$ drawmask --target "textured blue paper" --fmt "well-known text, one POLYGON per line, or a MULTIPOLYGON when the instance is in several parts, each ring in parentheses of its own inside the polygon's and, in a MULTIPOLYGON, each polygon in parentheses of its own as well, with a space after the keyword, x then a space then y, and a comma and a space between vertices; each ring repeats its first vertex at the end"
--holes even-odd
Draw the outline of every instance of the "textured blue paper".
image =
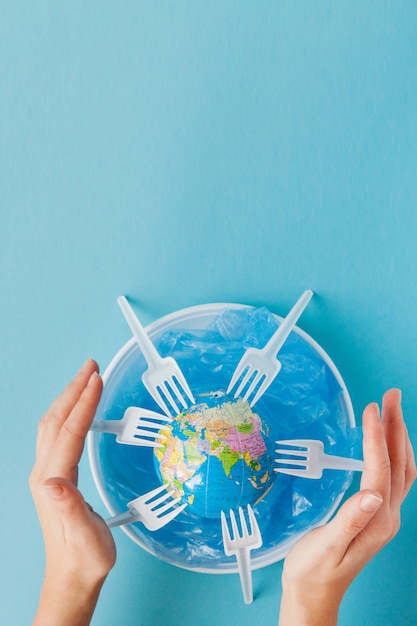
MULTIPOLYGON (((128 294, 145 324, 184 306, 221 301, 263 305, 284 316, 305 287, 317 293, 299 323, 332 356, 349 388, 357 417, 367 402, 379 399, 387 386, 401 386, 411 438, 417 443, 416 335, 417 198, 417 6, 410 0, 387 1, 211 2, 64 2, 2 2, 0 25, 0 372, 2 519, 1 548, 2 561, 0 623, 15 626, 31 623, 43 574, 43 543, 26 481, 33 462, 37 420, 87 356, 95 356, 103 368, 131 335, 116 305, 117 295, 128 294)), ((246 607, 241 600, 238 576, 220 577, 181 571, 144 553, 117 529, 118 563, 105 585, 93 626, 147 626, 276 623, 279 605, 281 564, 254 573, 255 603, 246 607)), ((404 508, 400 535, 361 574, 347 594, 340 615, 340 626, 415 626, 417 588, 415 526, 417 507, 414 490, 404 508)), ((105 513, 84 460, 79 474, 82 491, 99 512, 105 513)))

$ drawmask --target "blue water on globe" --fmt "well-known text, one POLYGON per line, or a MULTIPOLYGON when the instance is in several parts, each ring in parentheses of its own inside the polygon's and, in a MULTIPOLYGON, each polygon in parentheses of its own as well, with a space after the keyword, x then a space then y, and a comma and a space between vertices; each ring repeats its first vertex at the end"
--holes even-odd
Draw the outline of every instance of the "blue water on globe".
MULTIPOLYGON (((107 501, 115 513, 125 512, 128 502, 166 482, 172 484, 186 508, 171 522, 156 532, 148 531, 140 521, 126 527, 139 543, 157 557, 178 566, 203 571, 230 571, 231 559, 224 554, 219 511, 252 504, 261 532, 264 545, 253 553, 252 562, 261 561, 294 537, 320 523, 351 482, 352 474, 340 471, 325 471, 318 481, 273 473, 274 441, 284 439, 310 438, 323 441, 327 453, 352 456, 358 453, 361 432, 352 426, 341 384, 321 354, 301 335, 293 331, 279 352, 281 371, 264 395, 251 410, 223 394, 242 355, 248 347, 263 347, 278 325, 276 318, 265 308, 243 308, 225 309, 216 314, 206 329, 170 329, 152 339, 162 356, 173 356, 178 362, 193 392, 196 405, 173 420, 165 450, 118 444, 111 434, 94 433, 94 455, 97 460, 99 479, 107 501), (215 419, 217 410, 222 419, 215 419), (227 411, 227 420, 221 412, 227 411)), ((121 419, 128 406, 139 406, 156 411, 161 411, 140 382, 147 365, 135 345, 113 370, 104 390, 96 419, 121 419)))
POLYGON ((219 518, 221 511, 243 507, 249 504, 254 505, 263 498, 274 483, 274 443, 268 426, 246 401, 225 396, 222 391, 204 394, 201 401, 177 416, 166 430, 162 431, 166 437, 154 451, 155 468, 162 481, 188 504, 190 512, 198 516, 219 518))

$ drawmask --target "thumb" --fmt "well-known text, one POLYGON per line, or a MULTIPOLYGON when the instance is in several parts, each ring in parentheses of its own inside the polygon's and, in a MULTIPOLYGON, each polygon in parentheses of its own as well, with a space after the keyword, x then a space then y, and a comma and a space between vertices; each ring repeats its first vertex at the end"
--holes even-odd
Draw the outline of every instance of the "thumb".
POLYGON ((370 490, 362 490, 354 495, 345 502, 331 522, 327 526, 329 532, 333 535, 333 539, 340 547, 340 553, 343 555, 353 540, 369 523, 379 509, 383 502, 383 498, 378 492, 370 490))
POLYGON ((43 485, 45 492, 50 500, 54 502, 54 507, 62 517, 69 518, 84 518, 89 512, 89 508, 84 499, 81 493, 74 484, 70 481, 60 477, 54 477, 46 480, 43 485))

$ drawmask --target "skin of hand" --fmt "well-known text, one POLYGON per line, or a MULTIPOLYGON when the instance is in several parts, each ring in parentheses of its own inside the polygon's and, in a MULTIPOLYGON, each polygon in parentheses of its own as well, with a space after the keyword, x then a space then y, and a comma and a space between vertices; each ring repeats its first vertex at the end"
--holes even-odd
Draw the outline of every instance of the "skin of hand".
POLYGON ((282 596, 279 626, 334 626, 337 622, 339 606, 349 585, 370 559, 380 551, 397 533, 400 527, 400 508, 416 477, 416 466, 413 451, 403 418, 401 404, 401 392, 397 389, 391 389, 383 395, 381 420, 378 404, 368 404, 363 414, 363 449, 365 462, 359 491, 344 503, 334 518, 327 524, 309 532, 291 549, 285 560, 282 578, 282 596))
POLYGON ((78 465, 84 446, 86 436, 95 414, 102 390, 102 380, 98 373, 98 367, 95 361, 88 359, 74 379, 54 402, 39 423, 36 451, 36 461, 30 477, 30 487, 40 521, 44 539, 46 556, 45 576, 37 613, 33 624, 37 626, 83 626, 89 624, 102 586, 108 573, 115 563, 116 551, 112 535, 104 520, 87 504, 77 487, 78 477, 78 465))

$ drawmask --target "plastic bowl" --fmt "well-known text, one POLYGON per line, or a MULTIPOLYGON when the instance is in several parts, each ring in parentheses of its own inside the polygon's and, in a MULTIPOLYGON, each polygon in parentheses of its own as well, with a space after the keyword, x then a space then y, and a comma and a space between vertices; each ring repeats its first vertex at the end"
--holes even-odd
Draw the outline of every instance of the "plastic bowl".
MULTIPOLYGON (((279 358, 283 364, 282 370, 267 392, 254 408, 267 421, 274 439, 319 438, 326 441, 326 449, 332 445, 334 454, 352 455, 355 437, 355 420, 350 397, 340 374, 330 357, 309 335, 296 327, 280 351, 279 358), (313 361, 315 365, 313 382, 307 381, 313 361), (320 396, 319 382, 323 390, 320 396)), ((262 548, 251 553, 251 569, 258 569, 284 558, 294 543, 307 531, 326 522, 334 513, 351 481, 351 472, 325 472, 319 481, 276 474, 273 486, 254 507, 264 541, 262 548)), ((155 556, 179 567, 203 573, 234 573, 238 572, 236 560, 225 556, 222 547, 220 519, 198 517, 189 507, 164 528, 152 533, 139 522, 120 527, 134 542, 155 556)), ((91 468, 98 491, 110 514, 114 515, 124 512, 129 501, 159 485, 160 477, 156 471, 153 449, 117 444, 113 435, 89 432, 88 449, 91 468)), ((165 350, 170 346, 184 372, 194 370, 198 341, 206 335, 224 312, 233 317, 233 312, 250 314, 261 309, 238 304, 221 303, 196 306, 177 311, 158 320, 147 327, 147 332, 157 346, 160 341, 165 350), (183 332, 182 353, 175 354, 175 338, 183 332), (189 359, 187 345, 193 357, 189 359)), ((131 339, 117 353, 103 375, 104 389, 95 419, 119 419, 128 406, 139 406, 159 410, 144 388, 140 378, 146 366, 135 340, 131 339)), ((259 329, 270 335, 283 318, 267 312, 270 320, 252 330, 251 341, 265 343, 265 337, 259 337, 259 329)), ((230 344, 233 354, 223 375, 232 372, 246 346, 239 344, 236 333, 231 327, 230 344)))

